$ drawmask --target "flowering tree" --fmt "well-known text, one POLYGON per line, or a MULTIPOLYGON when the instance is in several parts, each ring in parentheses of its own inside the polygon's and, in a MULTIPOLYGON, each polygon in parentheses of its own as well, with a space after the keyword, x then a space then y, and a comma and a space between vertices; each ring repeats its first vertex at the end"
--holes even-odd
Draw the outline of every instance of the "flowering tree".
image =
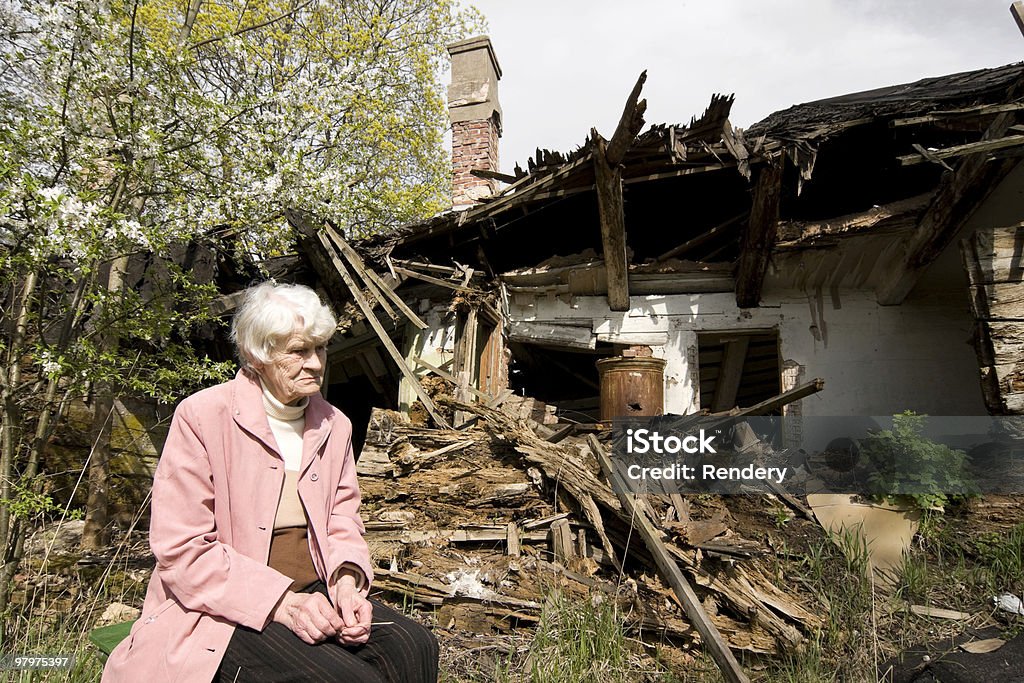
MULTIPOLYGON (((224 376, 228 368, 211 362, 184 343, 192 326, 205 323, 210 286, 190 278, 181 245, 204 245, 257 258, 287 250, 292 240, 282 210, 294 206, 333 220, 359 236, 430 215, 440 208, 448 170, 441 142, 446 119, 438 77, 446 43, 461 36, 474 17, 454 8, 452 0, 224 0, 218 2, 155 0, 0 0, 0 326, 2 436, 0 440, 0 611, 4 609, 31 513, 46 510, 37 485, 43 448, 72 399, 92 396, 99 445, 114 396, 129 391, 171 400, 190 387, 224 376)), ((89 514, 102 516, 105 505, 105 458, 96 456, 91 476, 89 514)))

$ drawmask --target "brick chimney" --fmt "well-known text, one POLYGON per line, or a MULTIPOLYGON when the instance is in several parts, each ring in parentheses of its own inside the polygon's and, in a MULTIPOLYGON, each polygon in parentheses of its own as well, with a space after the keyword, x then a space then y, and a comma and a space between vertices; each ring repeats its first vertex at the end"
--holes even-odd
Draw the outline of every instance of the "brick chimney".
POLYGON ((498 98, 498 82, 501 77, 501 71, 488 36, 479 36, 449 45, 448 50, 452 60, 451 74, 452 80, 448 90, 448 104, 452 127, 452 208, 464 208, 476 204, 478 199, 494 194, 498 188, 497 180, 474 177, 469 171, 476 169, 498 172, 498 141, 501 135, 502 113, 498 98))

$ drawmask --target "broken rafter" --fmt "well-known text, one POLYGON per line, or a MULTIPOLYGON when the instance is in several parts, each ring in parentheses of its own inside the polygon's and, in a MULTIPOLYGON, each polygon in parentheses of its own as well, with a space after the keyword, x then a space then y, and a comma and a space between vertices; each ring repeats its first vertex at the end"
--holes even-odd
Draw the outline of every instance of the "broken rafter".
POLYGON ((410 277, 443 287, 458 291, 479 294, 484 293, 480 290, 461 285, 457 283, 433 277, 396 265, 394 268, 395 272, 410 277))
POLYGON ((1011 103, 1008 104, 984 105, 954 110, 946 110, 934 111, 926 115, 892 120, 889 125, 893 127, 899 127, 946 121, 952 119, 983 116, 990 114, 994 115, 999 113, 1017 111, 1024 109, 1024 103, 1011 103))
POLYGON ((928 192, 916 196, 873 207, 866 211, 844 215, 820 221, 801 221, 791 220, 780 223, 779 230, 781 241, 776 244, 776 250, 803 248, 816 245, 820 241, 834 242, 834 238, 862 233, 869 230, 874 234, 883 229, 903 229, 913 227, 933 197, 933 193, 928 192))
POLYGON ((606 142, 595 129, 591 130, 594 172, 604 259, 607 271, 607 294, 610 309, 614 311, 629 311, 628 262, 626 244, 621 163, 643 126, 646 101, 638 99, 646 78, 645 70, 640 76, 629 96, 618 125, 610 141, 606 142))
MULTIPOLYGON (((899 246, 887 278, 877 290, 877 301, 883 305, 897 305, 905 299, 926 269, 952 241, 963 225, 981 203, 1018 163, 1018 159, 1006 159, 990 163, 985 153, 970 153, 959 162, 954 172, 944 174, 932 201, 919 220, 913 232, 905 238, 899 246)), ((1005 112, 997 115, 982 137, 982 141, 999 140, 1015 122, 1015 112, 1005 112)), ((1017 82, 1006 95, 1011 99, 1020 91, 1021 83, 1017 82)))
POLYGON ((621 163, 645 123, 643 116, 647 105, 646 100, 638 100, 647 76, 646 70, 641 73, 628 98, 621 117, 612 138, 608 143, 604 157, 609 166, 615 166, 621 163))
POLYGON ((918 150, 917 154, 906 155, 897 157, 901 165, 913 165, 927 161, 941 164, 942 160, 965 155, 1024 146, 1024 135, 1011 135, 997 139, 986 140, 935 150, 918 150))
POLYGON ((751 335, 739 335, 726 341, 720 374, 716 383, 711 410, 715 412, 731 409, 735 404, 736 397, 742 377, 751 335))
POLYGON ((470 172, 473 176, 485 179, 491 179, 500 181, 509 184, 514 183, 519 179, 515 176, 501 173, 484 169, 471 169, 470 172))
POLYGON ((428 413, 438 426, 446 429, 451 428, 450 424, 438 413, 432 400, 423 388, 415 374, 409 367, 388 334, 374 314, 372 308, 360 291, 359 287, 347 270, 346 266, 336 254, 327 237, 321 232, 316 232, 317 237, 330 257, 337 273, 351 293, 368 321, 402 373, 409 381, 428 413))
POLYGON ((780 157, 775 163, 769 163, 761 167, 753 194, 753 202, 747 229, 743 236, 742 246, 736 272, 736 296, 737 306, 741 308, 756 307, 760 301, 762 288, 770 257, 778 235, 779 210, 782 185, 784 158, 780 157))
POLYGON ((324 228, 330 238, 339 249, 351 267, 362 277, 374 296, 388 311, 384 300, 389 300, 399 311, 419 329, 425 329, 429 326, 414 312, 407 305, 379 275, 371 269, 367 268, 359 255, 333 228, 329 223, 325 223, 324 228))
POLYGON ((819 392, 824 389, 825 379, 817 378, 774 397, 761 402, 747 408, 741 409, 732 416, 736 417, 764 415, 795 401, 819 392))
POLYGON ((351 271, 362 281, 369 296, 380 305, 387 316, 395 320, 398 316, 383 293, 370 278, 367 269, 360 258, 336 232, 330 224, 325 222, 322 228, 327 235, 346 260, 351 271))
POLYGON ((672 588, 687 616, 697 629, 710 653, 727 681, 731 683, 749 683, 749 679, 745 674, 718 630, 702 606, 698 597, 667 549, 659 531, 649 516, 647 503, 635 494, 629 493, 628 487, 619 477, 604 448, 593 434, 588 437, 589 446, 622 504, 622 519, 638 531, 662 575, 672 588))

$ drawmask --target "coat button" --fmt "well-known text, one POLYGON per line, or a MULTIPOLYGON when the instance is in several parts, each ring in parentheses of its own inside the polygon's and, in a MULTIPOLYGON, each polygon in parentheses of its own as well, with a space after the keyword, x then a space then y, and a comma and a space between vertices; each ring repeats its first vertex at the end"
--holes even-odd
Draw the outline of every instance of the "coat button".
POLYGON ((311 474, 310 479, 313 481, 317 481, 318 479, 318 474, 314 472, 314 473, 311 474))

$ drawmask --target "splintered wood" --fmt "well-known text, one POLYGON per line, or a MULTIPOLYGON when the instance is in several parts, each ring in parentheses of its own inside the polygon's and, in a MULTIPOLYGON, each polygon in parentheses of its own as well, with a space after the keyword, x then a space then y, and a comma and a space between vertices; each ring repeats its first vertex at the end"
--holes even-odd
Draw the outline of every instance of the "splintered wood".
MULTIPOLYGON (((699 518, 688 497, 645 501, 646 543, 640 540, 638 521, 609 484, 586 437, 562 430, 557 443, 547 440, 539 411, 526 409, 522 400, 503 404, 504 411, 478 403, 464 402, 438 395, 438 406, 472 415, 477 421, 468 429, 427 429, 404 422, 400 414, 375 410, 358 464, 367 537, 377 567, 376 588, 435 607, 442 628, 491 634, 536 624, 547 592, 554 589, 583 598, 597 591, 620 602, 640 635, 688 648, 706 640, 712 630, 720 635, 724 652, 778 653, 798 648, 808 633, 822 624, 806 595, 790 595, 782 578, 759 559, 768 549, 733 532, 727 512, 699 518), (671 587, 681 576, 695 594, 686 612, 671 587)), ((728 680, 745 680, 735 672, 728 680)))

